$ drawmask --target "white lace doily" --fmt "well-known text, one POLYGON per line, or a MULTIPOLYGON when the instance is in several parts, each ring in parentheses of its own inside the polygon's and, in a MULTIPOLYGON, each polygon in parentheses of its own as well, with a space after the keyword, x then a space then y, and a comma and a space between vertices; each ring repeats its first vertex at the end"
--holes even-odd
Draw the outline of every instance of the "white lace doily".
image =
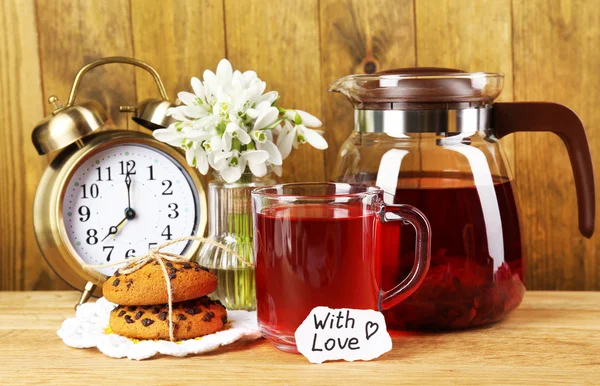
POLYGON ((76 348, 87 348, 96 347, 107 356, 115 358, 125 358, 139 360, 146 359, 158 354, 181 357, 191 354, 198 354, 211 351, 221 346, 227 345, 239 340, 252 340, 260 337, 255 312, 228 310, 228 329, 198 338, 174 342, 163 340, 142 340, 130 339, 113 333, 108 329, 109 321, 109 314, 116 305, 101 297, 94 303, 86 303, 77 308, 76 317, 66 319, 57 333, 66 345, 76 348))

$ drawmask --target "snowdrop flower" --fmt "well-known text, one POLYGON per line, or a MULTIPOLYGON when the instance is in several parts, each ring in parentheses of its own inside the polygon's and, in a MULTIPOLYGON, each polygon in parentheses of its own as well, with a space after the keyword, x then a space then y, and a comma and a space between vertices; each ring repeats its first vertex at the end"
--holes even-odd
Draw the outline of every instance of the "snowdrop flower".
POLYGON ((273 137, 270 129, 274 127, 280 123, 279 116, 279 110, 274 107, 269 107, 263 108, 266 102, 262 102, 255 111, 260 112, 249 135, 254 142, 257 149, 267 151, 269 154, 268 163, 275 165, 282 166, 282 158, 281 153, 277 147, 272 141, 273 137))
POLYGON ((209 132, 196 130, 192 126, 190 122, 178 122, 165 129, 158 129, 153 132, 155 138, 163 142, 165 142, 173 146, 181 146, 186 140, 199 141, 210 138, 211 134, 209 132))
POLYGON ((278 118, 279 114, 279 110, 275 107, 262 108, 264 109, 256 110, 260 112, 259 113, 253 126, 253 131, 262 130, 271 126, 275 124, 278 118))
POLYGON ((282 166, 280 165, 271 165, 271 170, 279 177, 281 177, 283 173, 282 172, 282 166))
POLYGON ((183 115, 192 118, 201 118, 207 116, 210 111, 210 106, 205 99, 204 87, 199 79, 194 77, 191 82, 194 93, 184 92, 178 92, 178 98, 185 105, 173 109, 176 113, 172 116, 180 121, 180 115, 183 115))
POLYGON ((242 129, 239 125, 231 121, 227 126, 222 138, 223 138, 223 149, 226 151, 230 151, 232 146, 232 141, 237 138, 241 144, 246 145, 251 142, 251 138, 246 131, 242 129))
POLYGON ((247 165, 249 167, 253 174, 259 177, 266 175, 267 171, 265 162, 268 158, 268 154, 266 151, 256 150, 241 152, 237 150, 233 150, 231 151, 221 152, 215 155, 213 162, 216 169, 220 171, 222 177, 227 183, 232 183, 240 179, 247 165))
POLYGON ((158 140, 166 143, 172 146, 180 146, 184 137, 179 130, 175 130, 174 125, 172 125, 165 129, 158 129, 153 132, 153 136, 158 140))
POLYGON ((287 158, 293 148, 297 148, 299 144, 309 143, 314 147, 320 150, 328 149, 328 145, 326 141, 317 131, 311 128, 320 128, 322 124, 319 119, 310 114, 300 110, 287 110, 285 114, 287 119, 278 137, 277 145, 282 155, 283 159, 287 158), (293 122, 297 125, 293 126, 293 122))
POLYGON ((288 110, 275 106, 280 95, 275 91, 266 92, 266 83, 260 79, 254 71, 234 71, 228 60, 224 59, 219 62, 215 73, 206 69, 201 80, 195 77, 191 79, 192 92, 183 91, 177 94, 182 104, 167 111, 177 122, 166 128, 153 131, 156 139, 185 150, 187 162, 198 169, 202 174, 206 174, 210 166, 220 173, 225 181, 232 182, 238 181, 246 170, 259 177, 266 175, 271 170, 281 176, 283 160, 299 145, 307 142, 318 149, 327 149, 327 143, 315 128, 322 126, 319 119, 301 110, 288 110))
POLYGON ((195 167, 204 175, 208 172, 209 163, 208 160, 208 155, 203 146, 198 141, 189 145, 186 150, 186 159, 189 165, 195 167))
POLYGON ((268 162, 273 165, 281 166, 283 162, 283 158, 281 153, 279 149, 273 141, 272 133, 269 131, 254 131, 250 133, 254 141, 258 150, 262 150, 267 151, 269 155, 268 162))
POLYGON ((207 102, 214 105, 214 98, 219 92, 230 91, 226 89, 229 85, 233 74, 232 67, 229 61, 222 59, 217 66, 216 74, 209 70, 207 70, 203 73, 205 94, 207 95, 207 102))
POLYGON ((219 135, 215 135, 208 140, 203 142, 202 145, 205 151, 209 154, 217 152, 221 150, 222 148, 222 140, 220 136, 219 135))

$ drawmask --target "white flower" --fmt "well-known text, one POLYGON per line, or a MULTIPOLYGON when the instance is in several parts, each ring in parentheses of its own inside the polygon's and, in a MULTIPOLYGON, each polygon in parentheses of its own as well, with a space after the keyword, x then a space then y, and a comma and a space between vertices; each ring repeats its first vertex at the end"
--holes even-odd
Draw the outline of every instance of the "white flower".
POLYGON ((297 148, 299 144, 303 144, 307 142, 314 147, 320 150, 328 149, 328 145, 325 139, 316 130, 310 129, 320 127, 322 124, 320 120, 310 114, 300 110, 288 110, 285 114, 288 119, 280 131, 277 142, 277 146, 281 153, 283 159, 287 158, 293 148, 297 148), (293 121, 296 125, 292 125, 293 121))
POLYGON ((272 141, 273 137, 271 132, 269 129, 279 125, 280 120, 278 119, 279 115, 278 109, 274 107, 263 108, 265 101, 259 105, 256 111, 260 111, 260 113, 257 117, 250 135, 251 138, 254 142, 257 149, 267 151, 269 154, 268 162, 274 165, 282 165, 282 158, 281 153, 277 147, 272 141))
POLYGON ((266 151, 257 150, 253 150, 241 152, 237 150, 231 150, 233 151, 220 152, 214 156, 213 161, 215 169, 219 170, 222 177, 226 182, 231 183, 239 180, 247 165, 249 167, 253 174, 259 177, 266 175, 267 171, 265 163, 269 155, 266 151))
POLYGON ((199 170, 201 174, 206 175, 208 171, 209 162, 208 161, 208 154, 200 143, 196 142, 188 149, 186 151, 186 159, 189 165, 195 167, 199 170))
MULTIPOLYGON (((191 82, 194 94, 187 92, 179 92, 178 95, 179 100, 185 105, 170 110, 181 112, 177 115, 182 114, 192 119, 206 117, 210 111, 210 106, 205 99, 204 87, 199 79, 194 77, 191 82)), ((172 115, 177 119, 181 120, 175 115, 172 115)))
POLYGON ((163 129, 158 129, 153 131, 153 136, 158 140, 166 143, 172 146, 180 146, 184 137, 181 132, 175 129, 174 125, 172 125, 167 128, 163 129))
POLYGON ((203 142, 202 145, 205 151, 209 154, 220 151, 222 148, 222 140, 220 136, 219 135, 215 135, 208 140, 203 142))
POLYGON ((314 116, 308 113, 301 110, 287 110, 285 114, 288 119, 292 121, 298 125, 303 125, 307 127, 313 128, 317 128, 322 126, 322 122, 314 116))
POLYGON ((273 137, 271 131, 265 130, 263 131, 257 130, 250 132, 250 134, 253 140, 257 149, 267 151, 269 154, 268 162, 274 165, 281 166, 283 161, 282 155, 279 149, 273 142, 273 137))
POLYGON ((263 101, 257 105, 253 109, 252 107, 247 109, 246 111, 246 115, 250 118, 252 119, 256 119, 263 113, 267 110, 271 108, 272 108, 272 103, 268 101, 263 101))
POLYGON ((294 147, 307 142, 319 149, 327 149, 327 143, 314 128, 320 127, 321 123, 317 118, 301 110, 290 110, 274 107, 279 96, 276 91, 265 92, 267 86, 254 71, 241 72, 233 69, 228 60, 224 59, 219 62, 215 73, 209 70, 204 72, 202 81, 195 77, 191 79, 192 92, 183 91, 177 94, 182 105, 169 109, 167 113, 177 121, 167 128, 154 131, 154 138, 185 150, 188 164, 197 168, 203 174, 207 174, 209 166, 221 173, 226 182, 236 182, 248 168, 255 176, 264 176, 270 169, 280 176, 282 172, 282 163, 294 147))
POLYGON ((271 169, 277 176, 281 177, 283 173, 282 172, 282 166, 278 165, 273 165, 272 164, 271 169))
POLYGON ((260 114, 257 117, 252 130, 262 130, 270 126, 274 125, 277 121, 279 114, 279 110, 275 107, 270 107, 260 110, 260 114))
POLYGON ((232 76, 232 67, 229 61, 223 58, 218 64, 216 74, 209 70, 206 70, 203 75, 204 81, 204 87, 207 100, 210 104, 214 103, 214 98, 219 92, 228 91, 226 88, 230 85, 232 76))
POLYGON ((233 139, 237 138, 241 144, 246 145, 251 142, 251 138, 246 131, 242 129, 239 125, 231 121, 227 126, 222 138, 223 138, 223 147, 224 151, 230 151, 231 149, 233 139))

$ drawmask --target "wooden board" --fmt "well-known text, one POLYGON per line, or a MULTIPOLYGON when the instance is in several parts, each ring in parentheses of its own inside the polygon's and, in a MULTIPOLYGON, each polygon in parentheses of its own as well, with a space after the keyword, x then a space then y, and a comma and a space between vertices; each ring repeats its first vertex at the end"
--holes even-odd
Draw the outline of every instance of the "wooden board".
POLYGON ((2 381, 8 384, 45 384, 78 385, 85 383, 97 385, 134 384, 145 382, 185 385, 192 384, 297 385, 342 384, 355 385, 449 385, 593 385, 600 379, 598 352, 600 345, 600 293, 582 292, 528 292, 521 307, 504 321, 489 327, 450 333, 392 332, 393 350, 370 362, 329 362, 319 365, 310 364, 303 356, 280 352, 264 340, 235 344, 210 354, 183 358, 161 357, 139 362, 109 358, 95 349, 74 349, 63 344, 56 332, 65 318, 73 316, 73 306, 79 295, 73 292, 23 292, 19 293, 0 293, 0 356, 2 381))
MULTIPOLYGON (((172 0, 157 2, 149 2, 145 0, 131 0, 132 9, 133 49, 135 57, 148 63, 156 69, 161 77, 171 100, 175 100, 179 91, 191 91, 190 78, 195 76, 201 79, 203 72, 207 69, 215 70, 219 60, 225 57, 225 42, 223 12, 223 3, 210 0, 188 0, 184 1, 172 0)), ((157 88, 153 79, 146 71, 136 69, 136 87, 138 99, 159 98, 157 88)))
MULTIPOLYGON (((414 9, 412 0, 381 0, 370 2, 359 0, 346 1, 340 0, 322 0, 320 8, 321 46, 321 90, 325 90, 337 79, 345 75, 376 72, 382 70, 415 66, 415 42, 414 9)), ((330 145, 325 155, 327 169, 326 180, 332 178, 339 149, 351 133, 354 127, 353 108, 347 98, 340 94, 326 93, 321 114, 326 128, 326 138, 330 145)))
MULTIPOLYGON (((277 90, 280 94, 279 106, 287 108, 298 108, 320 117, 324 91, 321 87, 320 73, 319 20, 318 0, 297 0, 275 1, 251 0, 225 0, 226 41, 227 55, 234 68, 243 71, 250 69, 256 71, 259 77, 267 83, 267 90, 277 90)), ((288 181, 321 181, 325 178, 323 153, 307 144, 292 153, 284 163, 283 180, 288 181)))
MULTIPOLYGON (((515 99, 525 101, 541 100, 563 103, 575 110, 584 121, 596 168, 596 187, 599 182, 600 165, 597 161, 600 154, 600 111, 597 107, 600 103, 600 77, 598 71, 598 64, 600 60, 600 9, 596 2, 578 1, 523 1, 514 1, 514 43, 515 99)), ((548 133, 517 134, 517 184, 522 212, 521 219, 528 259, 527 284, 529 288, 544 289, 600 289, 600 259, 598 255, 600 239, 597 235, 590 241, 579 234, 574 182, 567 152, 560 138, 548 133)))
POLYGON ((38 276, 45 274, 38 263, 42 258, 36 245, 32 227, 32 203, 37 184, 45 165, 45 159, 37 154, 30 140, 30 131, 43 114, 41 83, 38 55, 37 33, 35 21, 35 10, 33 0, 0 2, 0 83, 0 131, 2 138, 0 145, 0 290, 33 289, 39 286, 38 276))

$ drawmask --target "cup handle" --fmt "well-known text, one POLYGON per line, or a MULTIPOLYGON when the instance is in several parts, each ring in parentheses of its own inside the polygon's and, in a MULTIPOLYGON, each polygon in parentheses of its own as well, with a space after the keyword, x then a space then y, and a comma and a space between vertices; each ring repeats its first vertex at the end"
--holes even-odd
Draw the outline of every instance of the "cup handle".
POLYGON ((382 209, 380 213, 380 219, 384 224, 393 221, 406 221, 412 225, 416 230, 415 261, 412 269, 409 275, 400 283, 390 290, 380 292, 379 303, 379 309, 382 310, 388 309, 403 301, 415 291, 424 280, 429 268, 431 255, 431 239, 430 241, 431 230, 429 222, 423 213, 414 207, 409 205, 399 204, 386 204, 382 209))

